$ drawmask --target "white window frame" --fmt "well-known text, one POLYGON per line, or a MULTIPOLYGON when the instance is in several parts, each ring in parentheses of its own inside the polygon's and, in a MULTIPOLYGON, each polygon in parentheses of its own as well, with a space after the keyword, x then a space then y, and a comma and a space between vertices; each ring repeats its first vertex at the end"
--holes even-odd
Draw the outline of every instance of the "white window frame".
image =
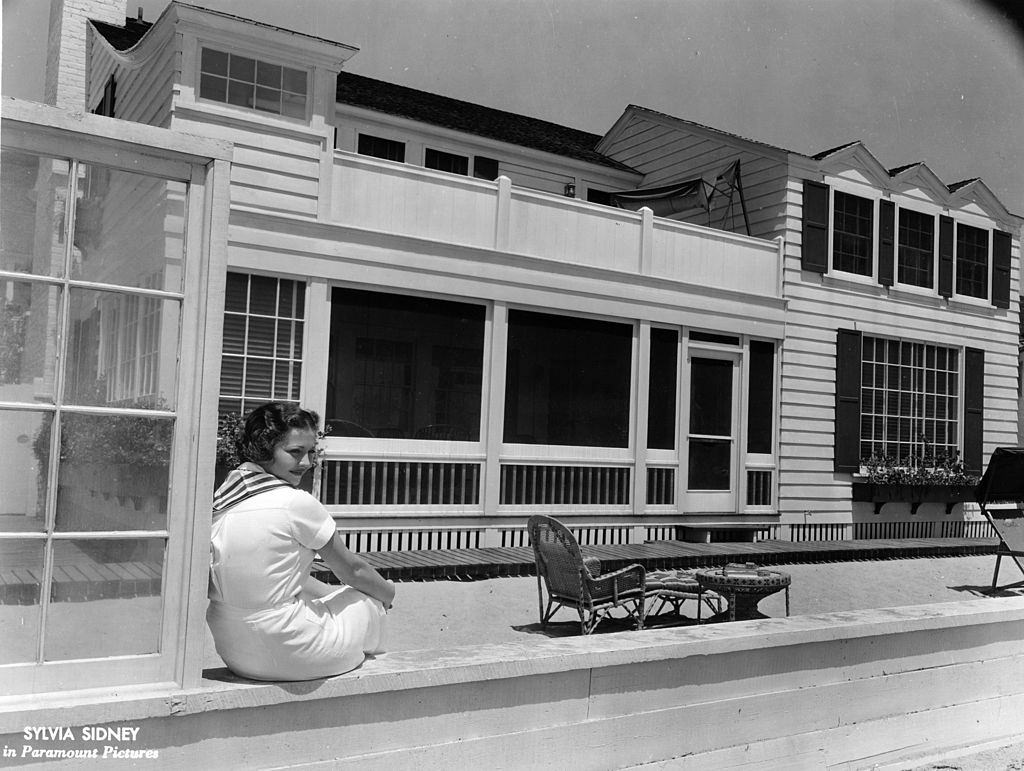
MULTIPOLYGON (((110 119, 89 115, 74 115, 52 107, 5 99, 2 130, 3 148, 122 169, 188 183, 184 252, 184 279, 179 290, 169 292, 82 282, 70 277, 56 277, 0 271, 2 278, 41 284, 76 286, 181 299, 179 367, 173 410, 154 410, 144 415, 174 415, 179 427, 196 427, 196 431, 177 429, 172 449, 165 550, 161 588, 162 601, 159 652, 40 663, 14 663, 0 666, 4 695, 33 694, 38 699, 51 692, 61 698, 78 689, 117 689, 127 685, 196 686, 200 682, 205 638, 204 620, 208 567, 209 519, 206 514, 212 495, 216 420, 215 399, 220 350, 220 324, 206 322, 219 317, 226 245, 231 150, 229 144, 142 125, 113 123, 110 119)), ((59 394, 54 405, 3 402, 5 409, 55 412, 61 406, 59 394)), ((122 413, 118 408, 76 408, 76 412, 102 414, 122 413)), ((70 264, 71 239, 65 238, 66 264, 70 264)), ((5 532, 0 538, 24 538, 24 533, 5 532)), ((45 608, 45 598, 40 596, 40 613, 45 608)))

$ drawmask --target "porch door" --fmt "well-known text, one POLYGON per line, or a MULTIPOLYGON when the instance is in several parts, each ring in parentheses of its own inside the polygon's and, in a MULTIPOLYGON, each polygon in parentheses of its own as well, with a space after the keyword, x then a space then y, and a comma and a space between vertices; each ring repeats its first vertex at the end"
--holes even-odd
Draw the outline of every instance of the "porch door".
POLYGON ((689 355, 688 422, 686 448, 686 498, 684 506, 686 511, 734 513, 737 509, 737 433, 739 406, 737 389, 739 365, 739 355, 733 354, 701 351, 689 355))

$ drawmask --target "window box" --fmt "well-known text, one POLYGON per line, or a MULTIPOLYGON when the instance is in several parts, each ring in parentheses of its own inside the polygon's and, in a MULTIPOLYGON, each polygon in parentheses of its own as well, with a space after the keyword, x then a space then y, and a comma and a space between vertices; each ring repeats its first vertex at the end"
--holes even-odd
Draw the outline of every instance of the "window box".
POLYGON ((946 504, 947 515, 956 503, 975 501, 974 485, 968 484, 938 484, 888 483, 880 483, 865 481, 854 481, 852 485, 852 500, 856 502, 871 502, 875 504, 875 513, 878 514, 885 503, 896 502, 906 502, 911 504, 911 513, 915 514, 920 504, 937 502, 946 504))

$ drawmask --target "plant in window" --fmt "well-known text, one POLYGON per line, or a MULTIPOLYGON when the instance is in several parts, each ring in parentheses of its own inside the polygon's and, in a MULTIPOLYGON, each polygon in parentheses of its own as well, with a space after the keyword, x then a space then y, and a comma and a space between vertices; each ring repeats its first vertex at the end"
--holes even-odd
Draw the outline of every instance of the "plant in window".
POLYGON ((216 450, 216 466, 231 469, 236 468, 242 461, 237 452, 237 441, 244 423, 244 417, 236 413, 221 413, 218 418, 218 424, 216 450))
POLYGON ((912 455, 902 459, 886 456, 873 455, 861 460, 861 466, 864 470, 864 481, 874 484, 891 485, 933 485, 957 487, 977 485, 979 477, 966 473, 958 451, 950 455, 924 455, 920 457, 912 455))

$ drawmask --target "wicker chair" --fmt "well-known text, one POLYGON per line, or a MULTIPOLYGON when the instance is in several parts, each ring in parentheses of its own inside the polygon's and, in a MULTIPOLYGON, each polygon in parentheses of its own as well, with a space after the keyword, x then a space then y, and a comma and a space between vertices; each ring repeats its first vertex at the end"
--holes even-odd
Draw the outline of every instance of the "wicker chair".
POLYGON ((639 629, 643 629, 645 610, 645 569, 641 564, 635 564, 607 574, 599 575, 600 561, 592 558, 584 560, 577 539, 562 523, 550 517, 536 515, 529 518, 527 527, 536 562, 540 623, 543 628, 560 607, 574 607, 579 615, 582 633, 589 635, 614 608, 623 608, 639 629), (544 600, 545 586, 548 597, 546 608, 544 600))

